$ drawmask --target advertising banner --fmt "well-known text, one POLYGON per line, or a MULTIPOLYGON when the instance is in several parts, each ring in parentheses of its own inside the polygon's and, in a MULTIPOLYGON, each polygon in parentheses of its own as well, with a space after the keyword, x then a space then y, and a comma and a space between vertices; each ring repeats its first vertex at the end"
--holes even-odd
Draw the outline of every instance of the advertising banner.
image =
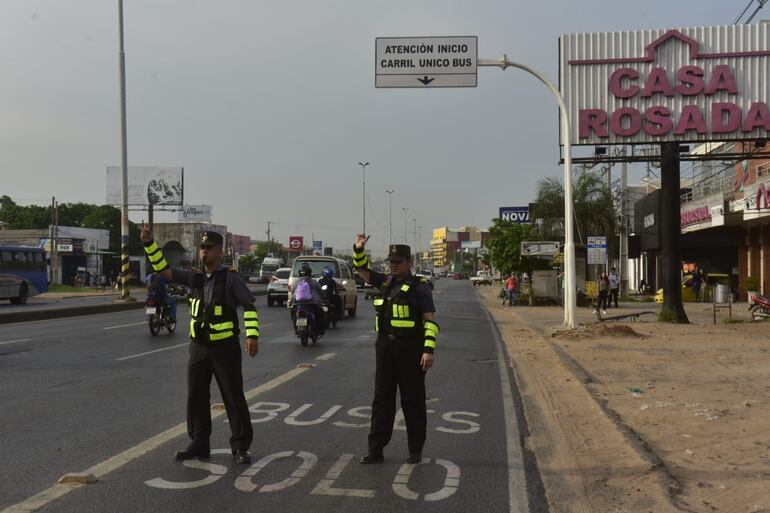
POLYGON ((499 207, 499 218, 506 221, 512 221, 518 224, 526 224, 530 223, 530 215, 529 206, 520 206, 516 207, 499 207))
POLYGON ((569 138, 574 145, 638 144, 669 142, 724 141, 767 138, 770 131, 770 73, 770 23, 615 32, 569 34, 560 36, 560 87, 571 122, 569 138))
MULTIPOLYGON (((183 205, 183 167, 128 167, 128 205, 183 205)), ((106 182, 106 203, 112 205, 118 205, 122 203, 121 197, 122 185, 122 172, 120 167, 107 167, 106 182)))
POLYGON ((184 205, 178 212, 178 222, 199 222, 210 223, 212 218, 212 207, 209 205, 184 205))

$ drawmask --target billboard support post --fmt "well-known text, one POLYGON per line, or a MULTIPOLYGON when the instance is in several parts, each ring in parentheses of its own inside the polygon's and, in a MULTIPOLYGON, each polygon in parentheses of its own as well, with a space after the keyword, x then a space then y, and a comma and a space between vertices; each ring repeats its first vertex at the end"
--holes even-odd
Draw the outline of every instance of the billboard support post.
POLYGON ((504 70, 510 67, 518 68, 534 76, 544 84, 552 93, 560 108, 561 118, 561 129, 562 143, 564 147, 564 190, 565 212, 565 232, 564 259, 565 267, 563 292, 564 292, 564 325, 572 330, 576 325, 576 292, 574 246, 572 190, 570 130, 570 122, 565 104, 562 96, 558 89, 544 76, 525 65, 513 62, 505 55, 500 59, 478 59, 478 66, 496 66, 504 70))
POLYGON ((126 92, 123 17, 123 0, 119 0, 119 62, 120 84, 120 106, 121 128, 121 148, 122 188, 121 197, 122 201, 121 216, 121 301, 132 301, 128 287, 129 259, 129 230, 128 207, 128 180, 126 110, 126 92))
POLYGON ((658 318, 662 321, 688 324, 689 321, 682 304, 681 289, 681 249, 680 238, 681 228, 679 143, 677 141, 661 143, 661 228, 663 299, 663 306, 658 318))

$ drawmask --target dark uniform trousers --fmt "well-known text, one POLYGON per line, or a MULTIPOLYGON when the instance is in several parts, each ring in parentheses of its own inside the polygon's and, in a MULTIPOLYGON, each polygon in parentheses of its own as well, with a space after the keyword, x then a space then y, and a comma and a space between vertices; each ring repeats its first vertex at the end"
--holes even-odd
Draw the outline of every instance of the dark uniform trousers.
POLYGON ((241 347, 237 337, 231 339, 209 343, 190 342, 188 369, 188 389, 187 420, 188 434, 194 442, 207 447, 212 430, 210 407, 210 387, 212 375, 215 377, 223 399, 232 434, 230 441, 232 450, 248 450, 254 437, 249 410, 243 391, 242 362, 241 347))
POLYGON ((424 349, 422 340, 418 337, 397 339, 381 333, 376 340, 376 364, 375 389, 369 438, 369 450, 379 451, 391 441, 396 410, 396 386, 400 392, 402 408, 406 423, 409 453, 421 453, 426 437, 427 414, 426 410, 425 373, 420 364, 424 349))

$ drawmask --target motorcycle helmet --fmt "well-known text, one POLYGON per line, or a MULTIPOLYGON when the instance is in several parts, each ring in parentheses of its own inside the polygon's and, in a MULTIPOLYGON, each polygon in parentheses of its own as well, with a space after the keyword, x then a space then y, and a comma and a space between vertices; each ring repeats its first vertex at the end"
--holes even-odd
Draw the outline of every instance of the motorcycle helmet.
POLYGON ((308 277, 312 276, 312 271, 309 265, 307 264, 303 264, 298 273, 300 277, 308 277))
POLYGON ((325 266, 323 269, 323 276, 324 276, 328 278, 333 278, 334 274, 334 270, 329 266, 325 266))

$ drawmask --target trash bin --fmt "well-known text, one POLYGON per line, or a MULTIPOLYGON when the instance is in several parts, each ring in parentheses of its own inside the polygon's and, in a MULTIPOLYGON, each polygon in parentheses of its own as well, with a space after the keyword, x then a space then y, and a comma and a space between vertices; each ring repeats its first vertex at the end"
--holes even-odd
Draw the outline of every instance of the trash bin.
POLYGON ((730 289, 728 284, 717 283, 715 287, 714 295, 715 303, 722 304, 726 304, 730 302, 730 289))

